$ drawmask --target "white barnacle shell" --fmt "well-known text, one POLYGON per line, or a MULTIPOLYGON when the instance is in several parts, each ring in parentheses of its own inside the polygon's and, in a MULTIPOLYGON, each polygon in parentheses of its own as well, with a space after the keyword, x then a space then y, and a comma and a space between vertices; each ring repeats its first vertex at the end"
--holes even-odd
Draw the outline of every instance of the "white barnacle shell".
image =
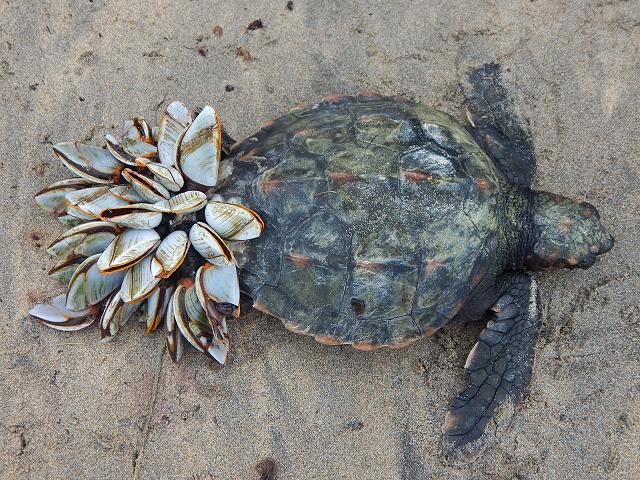
POLYGON ((233 316, 239 316, 240 292, 236 266, 234 264, 214 265, 206 262, 197 272, 195 283, 199 300, 205 310, 208 308, 208 301, 213 302, 216 307, 220 304, 227 304, 233 307, 230 311, 233 316))
POLYGON ((63 259, 54 265, 48 272, 51 277, 62 283, 67 283, 71 278, 78 267, 86 258, 85 256, 72 254, 68 257, 63 259))
POLYGON ((186 287, 180 284, 177 288, 173 298, 173 308, 176 323, 181 333, 190 344, 199 351, 206 354, 218 363, 225 364, 229 346, 229 342, 225 335, 221 335, 221 329, 213 327, 208 324, 206 315, 203 308, 198 302, 193 300, 193 293, 194 287, 186 287))
POLYGON ((184 180, 179 171, 175 168, 170 166, 166 166, 160 163, 145 161, 138 159, 138 165, 142 166, 150 171, 154 176, 155 180, 164 186, 164 187, 173 192, 179 192, 184 185, 184 180))
POLYGON ((108 222, 90 222, 73 227, 65 232, 55 240, 48 246, 47 251, 50 255, 67 258, 72 255, 79 255, 88 256, 102 252, 115 237, 119 231, 118 227, 108 222))
POLYGON ((83 223, 83 220, 67 213, 63 213, 63 214, 57 216, 58 221, 63 225, 68 228, 74 227, 79 225, 79 224, 83 223))
POLYGON ((57 156, 67 168, 77 175, 90 181, 96 183, 102 183, 107 184, 112 182, 113 177, 119 173, 122 168, 122 164, 107 150, 96 146, 70 142, 53 145, 53 149, 57 156))
POLYGON ((111 134, 107 134, 105 138, 107 150, 119 161, 127 165, 136 166, 136 157, 131 155, 124 150, 120 144, 120 141, 116 137, 111 134))
POLYGON ((164 238, 154 253, 155 259, 161 267, 161 271, 156 275, 161 278, 168 278, 179 268, 186 256, 190 245, 190 242, 185 232, 178 230, 173 232, 164 238))
POLYGON ((63 294, 53 298, 50 305, 46 304, 37 304, 28 312, 43 324, 54 329, 64 331, 76 331, 87 327, 95 321, 95 317, 91 309, 85 309, 76 311, 70 310, 66 307, 66 296, 63 294))
POLYGON ((85 309, 98 303, 104 299, 121 285, 124 275, 123 271, 106 274, 101 274, 97 266, 97 262, 100 255, 99 253, 88 258, 81 264, 77 268, 69 282, 66 299, 66 308, 70 310, 77 311, 85 309))
POLYGON ((65 199, 66 195, 72 192, 86 188, 92 185, 91 181, 81 177, 77 177, 56 182, 41 190, 35 194, 34 199, 39 206, 46 211, 59 215, 66 212, 67 206, 65 199))
POLYGON ((135 171, 128 168, 124 168, 122 175, 131 185, 140 196, 145 200, 149 202, 156 202, 161 200, 170 198, 170 193, 163 185, 135 171))
POLYGON ((223 238, 229 240, 247 240, 255 238, 261 235, 264 229, 264 224, 258 214, 252 210, 239 204, 227 203, 219 201, 211 201, 205 208, 205 217, 208 224, 223 238))
POLYGON ((100 319, 99 326, 101 340, 106 341, 111 340, 122 326, 124 326, 133 316, 141 306, 141 302, 129 303, 125 303, 121 296, 121 292, 117 291, 111 296, 105 307, 100 319))
POLYGON ((165 316, 165 338, 167 349, 170 355, 171 359, 175 362, 179 361, 183 353, 183 347, 182 336, 176 324, 176 320, 174 312, 174 303, 173 299, 175 295, 175 291, 170 298, 165 316))
POLYGON ((166 312, 167 307, 175 288, 165 285, 159 285, 149 296, 143 304, 140 311, 140 321, 144 323, 146 327, 146 333, 149 334, 157 329, 166 312))
POLYGON ((155 210, 148 204, 140 203, 130 205, 106 209, 100 212, 100 218, 105 221, 125 227, 139 229, 149 229, 157 227, 162 222, 162 213, 155 210))
POLYGON ((206 195, 204 193, 197 191, 185 191, 165 200, 162 200, 152 205, 158 211, 170 213, 185 213, 194 212, 199 210, 206 205, 207 199, 206 195))
POLYGON ((184 301, 186 311, 190 320, 197 322, 205 326, 209 326, 209 322, 205 311, 198 297, 195 285, 192 285, 186 288, 184 301))
POLYGON ((160 237, 156 231, 152 229, 127 229, 113 240, 107 247, 101 255, 97 263, 99 269, 101 273, 108 273, 128 268, 140 261, 145 256, 156 248, 160 242, 160 237))
POLYGON ((144 118, 139 116, 123 121, 123 140, 138 140, 150 144, 154 144, 152 136, 152 130, 144 118))
POLYGON ((127 303, 138 302, 148 297, 161 280, 162 267, 153 255, 149 255, 128 269, 124 277, 120 291, 123 301, 127 303))
POLYGON ((184 177, 198 184, 206 186, 216 186, 218 179, 221 149, 221 127, 216 112, 210 106, 205 106, 183 135, 178 147, 178 166, 184 177))
POLYGON ((131 158, 153 158, 157 156, 157 149, 155 146, 140 140, 132 140, 124 139, 120 141, 120 145, 123 151, 131 158))
MULTIPOLYGON (((180 331, 187 341, 198 350, 203 353, 205 352, 197 338, 191 332, 188 325, 191 320, 189 316, 185 300, 186 294, 188 288, 180 284, 177 287, 173 296, 173 309, 176 322, 180 331)), ((204 310, 202 310, 203 317, 206 323, 206 315, 204 315, 204 310)))
POLYGON ((204 259, 213 264, 219 265, 235 263, 234 257, 232 252, 221 237, 208 225, 202 222, 198 222, 190 228, 189 238, 193 246, 196 250, 204 259))
POLYGON ((72 212, 80 213, 89 218, 93 219, 97 219, 102 210, 120 206, 129 205, 130 202, 112 194, 108 186, 103 186, 99 187, 89 188, 72 192, 66 195, 65 199, 72 212))
POLYGON ((181 136, 187 127, 193 120, 189 111, 181 102, 175 101, 168 105, 162 116, 158 130, 158 154, 161 163, 166 166, 177 166, 177 157, 178 143, 181 136))
POLYGON ((129 203, 140 203, 145 201, 135 190, 131 185, 119 185, 114 187, 109 190, 113 195, 125 200, 129 203))

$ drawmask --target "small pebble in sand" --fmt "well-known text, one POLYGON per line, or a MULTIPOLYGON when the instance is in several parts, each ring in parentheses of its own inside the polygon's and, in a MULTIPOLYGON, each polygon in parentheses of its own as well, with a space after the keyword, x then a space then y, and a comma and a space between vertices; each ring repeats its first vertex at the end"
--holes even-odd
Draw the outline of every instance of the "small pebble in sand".
POLYGON ((258 19, 253 21, 247 26, 247 30, 253 31, 266 27, 261 19, 258 19))
POLYGON ((250 61, 254 58, 249 50, 243 47, 237 47, 235 50, 235 55, 242 58, 246 61, 250 61))
POLYGON ((260 480, 275 480, 276 468, 276 464, 274 460, 270 458, 265 458, 258 462, 255 467, 256 471, 260 474, 260 480))

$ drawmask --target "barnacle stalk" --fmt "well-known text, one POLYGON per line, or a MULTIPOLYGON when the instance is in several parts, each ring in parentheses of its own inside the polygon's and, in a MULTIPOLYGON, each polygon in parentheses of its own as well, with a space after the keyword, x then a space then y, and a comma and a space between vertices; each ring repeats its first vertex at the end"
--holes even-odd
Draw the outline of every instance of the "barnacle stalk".
POLYGON ((141 116, 125 121, 121 138, 108 134, 104 147, 69 142, 54 145, 54 153, 76 177, 56 182, 35 194, 35 201, 41 208, 52 213, 69 228, 48 247, 47 252, 59 260, 49 273, 54 278, 68 284, 66 293, 53 298, 49 304, 38 304, 28 312, 43 324, 57 330, 73 331, 88 327, 98 320, 101 339, 110 341, 125 323, 135 318, 144 324, 146 333, 151 333, 164 323, 167 347, 172 359, 178 361, 183 351, 183 340, 221 364, 225 363, 230 346, 226 320, 240 315, 240 289, 233 249, 241 242, 258 237, 264 229, 264 223, 258 214, 234 200, 204 193, 217 185, 221 178, 222 129, 214 108, 206 106, 193 115, 180 101, 167 105, 157 128, 151 128, 141 116))

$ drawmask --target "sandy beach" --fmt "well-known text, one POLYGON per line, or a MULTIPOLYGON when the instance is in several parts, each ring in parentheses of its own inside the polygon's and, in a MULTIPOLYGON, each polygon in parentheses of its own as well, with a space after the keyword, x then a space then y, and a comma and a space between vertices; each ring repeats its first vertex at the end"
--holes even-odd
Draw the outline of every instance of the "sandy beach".
POLYGON ((0 192, 0 339, 0 479, 258 479, 254 465, 267 456, 278 464, 277 479, 640 479, 640 186, 640 0, 508 1, 300 1, 246 1, 161 0, 147 4, 120 0, 20 2, 0 2, 0 172, 4 182, 0 192), (230 324, 233 346, 227 366, 215 366, 191 348, 178 365, 164 351, 162 333, 145 336, 141 326, 129 323, 111 343, 100 343, 97 327, 69 335, 42 327, 25 314, 32 305, 64 290, 46 274, 53 263, 45 248, 64 229, 55 218, 38 209, 31 198, 36 191, 70 175, 52 153, 51 144, 71 140, 101 144, 106 133, 118 131, 123 120, 139 114, 156 124, 165 105, 174 100, 215 107, 228 131, 239 140, 296 103, 309 103, 326 95, 370 90, 386 94, 401 94, 464 119, 464 100, 459 85, 466 71, 490 60, 503 64, 507 85, 531 124, 538 163, 535 188, 564 194, 594 203, 618 243, 589 270, 536 273, 543 300, 544 323, 537 349, 532 381, 519 413, 503 412, 499 423, 490 425, 492 444, 474 463, 448 460, 440 451, 441 426, 450 400, 465 385, 464 362, 483 324, 449 327, 405 349, 358 352, 349 347, 329 347, 287 331, 277 320, 255 313, 230 324), (247 29, 258 18, 263 28, 247 29))

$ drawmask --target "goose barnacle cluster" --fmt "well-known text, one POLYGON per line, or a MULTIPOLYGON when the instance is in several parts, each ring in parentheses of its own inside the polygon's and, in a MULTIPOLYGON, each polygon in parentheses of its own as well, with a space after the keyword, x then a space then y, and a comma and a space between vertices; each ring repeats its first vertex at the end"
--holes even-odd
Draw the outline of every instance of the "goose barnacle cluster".
POLYGON ((124 122, 123 136, 106 135, 106 147, 74 143, 61 143, 53 147, 55 154, 76 177, 54 183, 36 194, 35 201, 40 207, 54 214, 69 228, 48 247, 47 252, 60 260, 50 271, 51 277, 68 284, 66 293, 53 298, 49 304, 37 304, 29 313, 45 325, 58 330, 73 331, 88 327, 98 318, 101 339, 110 340, 127 321, 136 318, 145 324, 147 333, 153 332, 164 322, 168 351, 175 362, 181 357, 183 339, 221 364, 225 362, 229 346, 226 318, 239 316, 240 290, 233 248, 243 241, 258 237, 265 227, 259 215, 236 200, 205 193, 221 180, 222 128, 214 108, 205 105, 195 116, 180 102, 173 102, 165 109, 158 128, 151 128, 141 116, 124 122))

